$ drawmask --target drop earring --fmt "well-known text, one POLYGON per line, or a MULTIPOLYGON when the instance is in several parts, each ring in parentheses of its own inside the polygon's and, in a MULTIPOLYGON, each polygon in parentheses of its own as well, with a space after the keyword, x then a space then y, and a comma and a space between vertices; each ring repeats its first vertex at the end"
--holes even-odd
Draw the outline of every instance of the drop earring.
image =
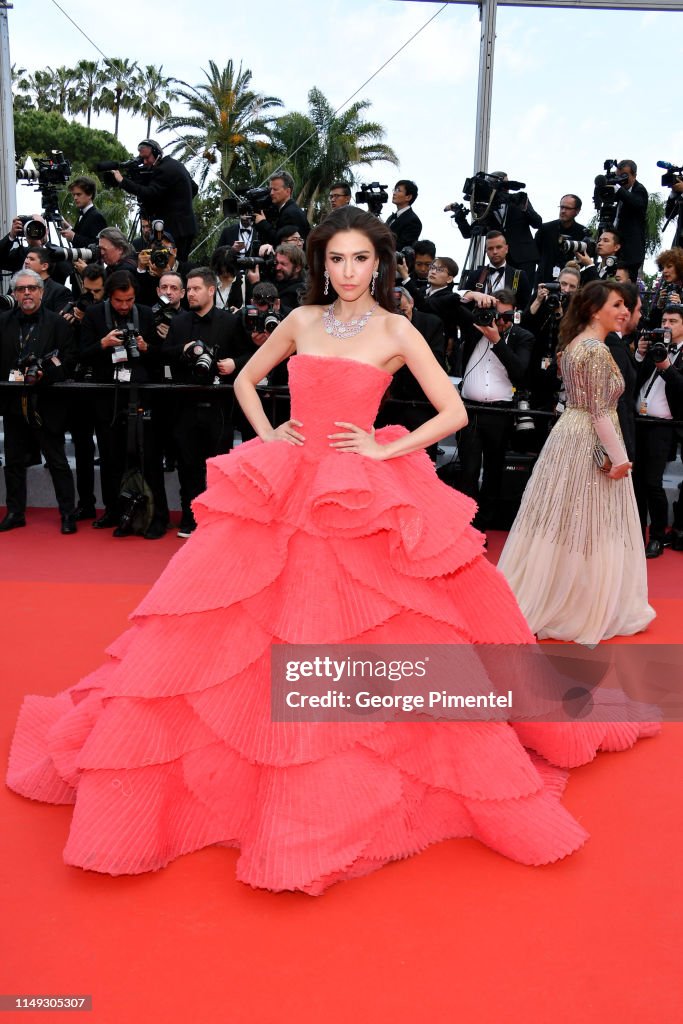
POLYGON ((375 297, 375 291, 376 281, 378 277, 378 271, 374 269, 372 276, 372 280, 370 290, 372 296, 375 297))
POLYGON ((330 276, 326 268, 324 271, 324 280, 325 282, 323 292, 324 295, 327 296, 329 291, 329 286, 330 276))

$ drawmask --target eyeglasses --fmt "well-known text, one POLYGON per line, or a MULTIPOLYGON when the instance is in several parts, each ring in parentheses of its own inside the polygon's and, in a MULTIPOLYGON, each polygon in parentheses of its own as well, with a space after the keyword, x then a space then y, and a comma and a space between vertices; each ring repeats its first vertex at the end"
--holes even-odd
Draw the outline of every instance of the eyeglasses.
POLYGON ((429 270, 434 270, 438 272, 448 272, 446 267, 442 265, 435 263, 429 263, 429 270))
POLYGON ((329 193, 329 197, 330 199, 337 198, 346 198, 346 194, 344 193, 329 193))
POLYGON ((25 291, 30 292, 34 292, 39 290, 40 286, 36 285, 27 285, 23 286, 21 285, 17 285, 14 290, 16 293, 25 291))

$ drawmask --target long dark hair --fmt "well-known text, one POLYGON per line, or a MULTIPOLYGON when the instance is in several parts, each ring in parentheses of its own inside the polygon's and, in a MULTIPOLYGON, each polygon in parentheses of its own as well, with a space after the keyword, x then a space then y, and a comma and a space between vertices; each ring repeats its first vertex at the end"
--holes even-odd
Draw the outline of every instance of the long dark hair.
POLYGON ((327 246, 332 237, 340 232, 356 230, 365 235, 374 248, 379 260, 374 296, 379 305, 391 312, 396 312, 393 292, 396 272, 395 237, 388 227, 375 216, 356 207, 346 206, 332 211, 309 235, 306 248, 309 271, 309 284, 304 300, 304 304, 328 305, 338 297, 330 281, 327 296, 324 292, 325 257, 327 246))
POLYGON ((588 283, 573 294, 567 310, 562 318, 559 333, 559 339, 556 351, 561 353, 567 346, 590 322, 595 313, 599 311, 606 303, 611 293, 616 292, 626 299, 624 291, 619 283, 614 281, 595 280, 588 283))

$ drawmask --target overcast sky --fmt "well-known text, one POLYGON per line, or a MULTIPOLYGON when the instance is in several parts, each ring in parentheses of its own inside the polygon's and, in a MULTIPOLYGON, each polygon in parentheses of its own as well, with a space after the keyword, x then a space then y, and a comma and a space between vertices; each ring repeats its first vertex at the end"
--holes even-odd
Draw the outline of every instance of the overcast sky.
MULTIPOLYGON (((197 85, 210 58, 223 67, 229 58, 252 70, 254 90, 281 97, 287 110, 306 110, 308 89, 317 85, 334 106, 341 104, 436 13, 434 20, 358 94, 372 103, 367 116, 387 127, 385 140, 399 154, 400 168, 381 163, 362 171, 362 180, 393 184, 398 177, 415 178, 421 191, 415 207, 423 223, 423 237, 433 238, 441 255, 451 255, 461 263, 467 248, 454 224, 442 211, 445 204, 462 198, 463 180, 472 172, 480 27, 477 6, 415 2, 397 0, 302 0, 288 4, 264 0, 257 4, 204 0, 198 4, 169 0, 159 3, 119 0, 112 4, 81 0, 16 0, 8 15, 11 61, 30 70, 98 58, 97 46, 110 57, 126 56, 143 64, 163 64, 165 73, 197 85)), ((683 48, 683 13, 666 14, 506 7, 498 9, 489 169, 505 169, 511 178, 526 181, 532 202, 545 221, 555 219, 561 194, 576 191, 584 200, 585 221, 591 218, 593 180, 606 158, 634 158, 639 165, 639 178, 650 191, 662 191, 657 159, 683 164, 683 139, 677 83, 683 48)), ((142 119, 126 119, 120 138, 132 151, 146 130, 142 119)), ((113 129, 113 117, 98 118, 93 126, 113 129)))

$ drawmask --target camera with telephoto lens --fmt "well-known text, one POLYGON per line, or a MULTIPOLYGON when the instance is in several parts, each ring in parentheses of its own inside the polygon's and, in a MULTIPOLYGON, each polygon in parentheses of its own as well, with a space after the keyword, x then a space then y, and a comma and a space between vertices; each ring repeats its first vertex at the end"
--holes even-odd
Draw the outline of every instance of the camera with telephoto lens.
POLYGON ((25 384, 32 386, 37 384, 46 364, 54 359, 58 356, 58 350, 55 350, 42 356, 37 356, 32 353, 28 354, 17 367, 21 372, 23 376, 25 384))
POLYGON ((584 239, 580 241, 575 240, 567 235, 560 235, 559 239, 561 251, 566 255, 579 253, 594 258, 596 254, 596 243, 589 239, 584 239))
POLYGON ((359 191, 355 193, 355 204, 368 205, 368 211, 376 216, 380 215, 383 205, 388 202, 389 196, 388 197, 387 185, 383 185, 376 181, 367 184, 362 183, 359 191))
POLYGON ((472 321, 477 326, 492 326, 498 316, 498 313, 495 305, 488 307, 476 307, 472 314, 472 321))
POLYGON ((268 310, 259 309, 258 305, 246 305, 241 309, 242 322, 247 332, 251 334, 264 333, 271 334, 282 320, 283 318, 281 314, 273 309, 274 302, 278 300, 264 300, 263 305, 268 302, 268 310))
POLYGON ((2 294, 0 297, 0 310, 10 310, 15 308, 17 304, 16 299, 13 295, 8 295, 2 294))
POLYGON ((60 315, 72 314, 74 310, 84 313, 90 305, 95 304, 95 299, 91 292, 87 291, 83 291, 77 300, 67 303, 60 311, 60 315))
POLYGON ((44 245, 52 254, 55 263, 66 261, 74 262, 80 260, 86 263, 98 262, 101 256, 99 247, 97 243, 83 247, 72 247, 67 245, 59 246, 49 242, 44 245))
POLYGON ((676 346, 671 339, 671 330, 668 328, 659 328, 657 329, 646 329, 639 331, 638 340, 646 340, 648 345, 648 353, 652 358, 655 363, 663 362, 669 354, 676 351, 676 346))
POLYGON ((274 271, 275 265, 275 254, 265 257, 252 257, 236 256, 235 261, 238 268, 244 270, 252 270, 258 267, 263 267, 264 271, 270 274, 274 271))
POLYGON ((193 376, 198 383, 208 384, 216 374, 216 350, 202 340, 198 339, 191 342, 184 352, 184 357, 191 367, 193 376))
POLYGON ((139 256, 147 255, 152 266, 159 270, 165 270, 173 258, 173 254, 164 240, 164 221, 160 219, 156 219, 151 222, 152 242, 149 248, 140 251, 139 256))

